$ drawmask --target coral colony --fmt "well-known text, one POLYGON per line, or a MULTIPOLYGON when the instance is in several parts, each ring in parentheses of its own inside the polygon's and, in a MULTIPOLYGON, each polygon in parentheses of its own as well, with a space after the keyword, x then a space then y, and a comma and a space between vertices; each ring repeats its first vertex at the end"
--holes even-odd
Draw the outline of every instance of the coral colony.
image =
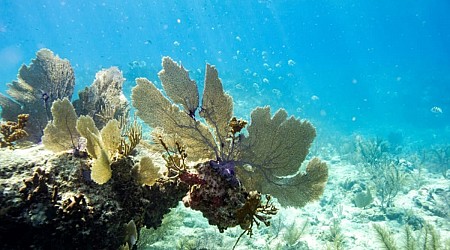
POLYGON ((74 81, 74 74, 69 62, 60 58, 47 49, 41 49, 30 66, 21 66, 17 80, 8 85, 8 96, 0 95, 3 120, 20 119, 17 123, 9 122, 2 126, 2 146, 19 146, 23 141, 42 142, 45 148, 53 153, 49 159, 27 166, 10 166, 12 175, 24 176, 19 183, 11 180, 5 184, 13 188, 2 197, 2 206, 0 243, 2 247, 27 247, 46 248, 59 245, 66 248, 115 249, 126 249, 135 247, 140 227, 160 227, 163 216, 180 201, 187 207, 201 212, 211 225, 217 226, 220 232, 238 226, 244 230, 235 243, 246 233, 251 236, 254 223, 269 225, 271 216, 278 212, 270 197, 276 197, 281 205, 300 207, 318 198, 323 192, 328 176, 327 165, 315 157, 308 163, 305 172, 299 173, 299 167, 306 157, 315 135, 315 129, 310 123, 288 116, 285 110, 278 110, 272 117, 269 106, 254 109, 249 123, 233 116, 233 99, 224 91, 216 67, 207 64, 201 104, 196 82, 190 79, 187 71, 169 57, 162 58, 162 70, 158 75, 162 83, 162 91, 146 78, 137 78, 131 99, 137 116, 152 129, 150 142, 142 139, 142 128, 136 120, 130 122, 128 101, 122 92, 123 77, 121 71, 114 67, 98 72, 92 85, 79 92, 79 98, 71 103, 74 81), (18 233, 31 236, 18 242, 13 240, 18 233))

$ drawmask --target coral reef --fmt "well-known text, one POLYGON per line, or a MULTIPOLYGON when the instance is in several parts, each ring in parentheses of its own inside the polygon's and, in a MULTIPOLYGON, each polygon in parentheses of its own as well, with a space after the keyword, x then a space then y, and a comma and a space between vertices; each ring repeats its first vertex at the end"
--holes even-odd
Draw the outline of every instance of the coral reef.
POLYGON ((21 114, 17 116, 17 122, 8 121, 4 123, 1 123, 0 132, 1 136, 0 137, 0 147, 12 147, 14 142, 15 142, 27 136, 28 136, 28 134, 25 130, 26 125, 29 118, 29 114, 21 114))
MULTIPOLYGON (((211 225, 216 225, 220 232, 237 225, 243 230, 237 241, 246 233, 251 236, 255 224, 270 225, 270 220, 278 211, 270 195, 276 196, 282 205, 303 206, 321 195, 328 176, 327 165, 314 157, 301 173, 300 166, 305 159, 316 132, 309 122, 290 117, 281 109, 272 118, 269 107, 254 109, 248 130, 246 121, 233 117, 232 97, 224 92, 217 70, 212 66, 206 65, 205 85, 201 107, 196 82, 190 79, 187 71, 168 57, 163 57, 163 70, 159 74, 166 96, 145 78, 139 78, 132 95, 138 116, 151 127, 154 145, 144 148, 139 145, 142 138, 142 128, 137 122, 129 123, 127 119, 128 108, 121 87, 124 80, 120 71, 116 67, 99 72, 93 85, 80 93, 80 99, 73 107, 67 92, 60 91, 50 97, 48 88, 42 90, 46 127, 44 131, 43 146, 55 153, 26 167, 12 164, 7 170, 16 169, 10 174, 2 174, 1 196, 2 208, 0 215, 0 248, 24 248, 32 246, 39 249, 63 246, 68 249, 101 249, 134 248, 141 228, 156 228, 161 225, 163 216, 181 201, 188 207, 201 212, 211 225), (13 231, 33 235, 22 242, 14 242, 13 231), (149 152, 163 157, 164 164, 149 156, 149 152)), ((38 65, 43 57, 50 61, 55 58, 48 50, 41 50, 32 66, 38 65)), ((43 68, 54 70, 45 74, 60 76, 63 66, 43 68)), ((33 70, 25 79, 36 77, 33 70)), ((27 85, 16 83, 16 88, 27 85)))
POLYGON ((78 249, 82 247, 88 249, 116 249, 127 242, 133 242, 130 238, 124 225, 133 220, 137 231, 143 227, 158 227, 161 223, 164 214, 168 213, 170 207, 175 207, 188 190, 186 185, 169 182, 151 187, 139 184, 131 173, 135 163, 133 158, 125 157, 111 164, 112 174, 111 180, 102 185, 95 184, 82 172, 89 163, 88 159, 78 158, 72 154, 66 153, 43 157, 39 161, 36 157, 40 147, 34 147, 34 151, 29 152, 30 157, 34 157, 34 161, 31 165, 28 160, 12 160, 15 156, 11 154, 2 159, 10 163, 9 167, 13 173, 6 175, 2 172, 0 183, 0 194, 2 207, 0 215, 0 248, 28 248, 32 246, 37 249, 46 249, 59 246, 69 249, 78 249), (17 232, 30 236, 17 241, 17 232))
POLYGON ((26 130, 29 135, 27 139, 34 142, 39 142, 43 133, 43 129, 52 118, 50 111, 53 102, 58 99, 62 99, 65 97, 72 98, 75 81, 74 72, 68 60, 62 59, 55 55, 49 49, 41 49, 36 53, 36 57, 29 66, 23 65, 20 69, 18 75, 18 80, 8 84, 8 88, 7 92, 10 97, 0 94, 0 105, 2 108, 2 117, 6 120, 13 120, 20 114, 25 113, 30 115, 26 130))

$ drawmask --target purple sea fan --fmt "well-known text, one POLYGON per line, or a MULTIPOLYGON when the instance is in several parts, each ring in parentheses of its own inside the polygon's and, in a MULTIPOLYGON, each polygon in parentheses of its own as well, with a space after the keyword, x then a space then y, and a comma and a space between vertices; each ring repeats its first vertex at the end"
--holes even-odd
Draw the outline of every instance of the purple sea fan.
POLYGON ((235 165, 234 161, 219 161, 219 162, 211 160, 210 165, 215 171, 217 173, 221 176, 229 183, 231 187, 236 187, 240 186, 240 183, 236 176, 235 171, 235 165))

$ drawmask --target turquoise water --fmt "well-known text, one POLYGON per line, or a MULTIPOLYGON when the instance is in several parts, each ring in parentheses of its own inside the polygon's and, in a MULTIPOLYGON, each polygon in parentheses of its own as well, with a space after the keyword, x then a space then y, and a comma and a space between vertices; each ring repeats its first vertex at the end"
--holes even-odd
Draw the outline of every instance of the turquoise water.
POLYGON ((399 130, 407 134, 417 133, 425 137, 431 132, 420 133, 431 129, 448 139, 450 100, 450 20, 447 14, 450 9, 449 1, 425 1, 414 3, 407 1, 380 1, 375 4, 356 1, 238 1, 96 1, 92 2, 58 1, 1 1, 0 16, 0 91, 5 92, 5 84, 14 80, 21 64, 30 62, 38 48, 47 47, 62 57, 70 60, 75 70, 77 90, 91 84, 97 71, 114 65, 119 67, 128 79, 124 91, 129 91, 134 84, 133 78, 144 75, 152 80, 157 80, 156 74, 160 69, 161 56, 169 55, 191 70, 191 76, 201 82, 205 62, 216 65, 227 90, 233 94, 235 100, 255 100, 236 111, 244 116, 255 106, 269 104, 276 108, 285 107, 291 114, 312 120, 321 129, 337 130, 347 134, 359 131, 382 135, 399 130), (139 70, 131 70, 130 64, 134 61, 146 64, 139 70), (441 107, 442 113, 429 112, 433 106, 441 107))
MULTIPOLYGON (((397 163, 404 174, 426 179, 422 195, 430 190, 445 193, 444 211, 448 211, 448 197, 450 121, 450 1, 335 1, 271 0, 249 1, 52 1, 48 0, 24 1, 0 0, 0 93, 6 93, 8 83, 16 79, 18 70, 22 64, 29 64, 39 49, 47 48, 70 61, 75 71, 76 81, 73 99, 77 98, 77 91, 91 84, 99 70, 117 65, 125 76, 124 91, 129 101, 136 77, 146 77, 161 87, 157 74, 161 69, 161 57, 168 56, 181 63, 202 88, 206 63, 216 65, 225 88, 233 97, 236 116, 249 120, 249 113, 257 106, 271 105, 272 109, 285 108, 290 115, 310 120, 317 129, 318 135, 311 152, 330 163, 330 182, 316 212, 320 213, 327 207, 330 217, 313 225, 328 225, 342 201, 347 201, 346 208, 355 208, 352 199, 356 191, 345 186, 349 182, 359 183, 365 190, 375 178, 362 178, 361 169, 356 179, 352 171, 365 163, 361 159, 361 142, 368 143, 376 137, 391 143, 390 160, 397 163), (421 177, 422 169, 427 169, 429 176, 421 177)), ((443 239, 448 239, 448 217, 432 216, 438 231, 442 229, 443 239)), ((197 215, 184 216, 192 220, 193 228, 208 228, 206 222, 199 220, 197 215)), ((407 190, 418 190, 423 186, 411 178, 407 190)), ((241 232, 237 230, 228 234, 232 243, 241 232)), ((141 241, 151 241, 155 231, 150 231, 141 241)), ((162 230, 170 233, 170 217, 162 230)), ((369 208, 375 210, 380 203, 378 198, 369 208)), ((182 226, 174 214, 174 228, 182 226)), ((424 217, 431 215, 419 205, 424 217)), ((356 224, 363 222, 355 215, 356 224)), ((188 213, 178 207, 178 213, 188 213)), ((354 244, 347 240, 348 247, 354 244)), ((363 213, 365 208, 356 211, 363 213)))

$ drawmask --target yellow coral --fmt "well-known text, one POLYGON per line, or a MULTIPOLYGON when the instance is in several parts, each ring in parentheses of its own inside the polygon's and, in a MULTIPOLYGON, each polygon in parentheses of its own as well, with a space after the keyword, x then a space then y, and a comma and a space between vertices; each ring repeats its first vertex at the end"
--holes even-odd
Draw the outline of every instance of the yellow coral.
POLYGON ((109 156, 111 157, 113 156, 119 151, 122 139, 121 134, 120 124, 118 120, 112 119, 105 125, 101 131, 101 135, 102 141, 104 145, 105 150, 109 152, 109 156))
POLYGON ((113 120, 109 123, 110 125, 104 127, 100 133, 95 126, 94 121, 91 116, 81 116, 77 122, 77 130, 87 141, 87 145, 86 147, 89 154, 93 159, 91 170, 91 176, 92 180, 101 185, 107 182, 112 177, 112 171, 110 166, 112 159, 113 152, 116 152, 120 144, 120 140, 116 133, 119 132, 120 137, 120 130, 116 127, 119 122, 113 120), (102 135, 106 136, 103 140, 102 135), (111 138, 112 142, 108 141, 111 138))
POLYGON ((91 176, 92 180, 101 185, 107 182, 112 176, 112 171, 110 166, 111 162, 109 158, 108 154, 104 149, 100 148, 99 147, 99 152, 96 154, 100 156, 95 160, 93 162, 91 169, 91 176))
POLYGON ((87 143, 86 148, 89 155, 94 158, 97 158, 98 156, 96 153, 95 145, 93 140, 89 140, 89 138, 91 138, 92 134, 98 136, 101 134, 95 125, 93 118, 89 116, 80 116, 76 122, 76 128, 80 135, 87 139, 87 143))
POLYGON ((53 120, 48 123, 44 130, 44 136, 42 137, 42 141, 45 148, 54 152, 60 152, 76 148, 78 144, 79 136, 80 136, 76 129, 77 116, 73 107, 70 101, 66 97, 62 100, 58 100, 53 103, 51 111, 53 116, 53 120))
POLYGON ((155 166, 151 158, 147 156, 143 156, 145 157, 142 157, 136 170, 137 178, 138 183, 147 185, 148 186, 152 186, 156 181, 156 180, 162 176, 159 172, 160 168, 155 166))

